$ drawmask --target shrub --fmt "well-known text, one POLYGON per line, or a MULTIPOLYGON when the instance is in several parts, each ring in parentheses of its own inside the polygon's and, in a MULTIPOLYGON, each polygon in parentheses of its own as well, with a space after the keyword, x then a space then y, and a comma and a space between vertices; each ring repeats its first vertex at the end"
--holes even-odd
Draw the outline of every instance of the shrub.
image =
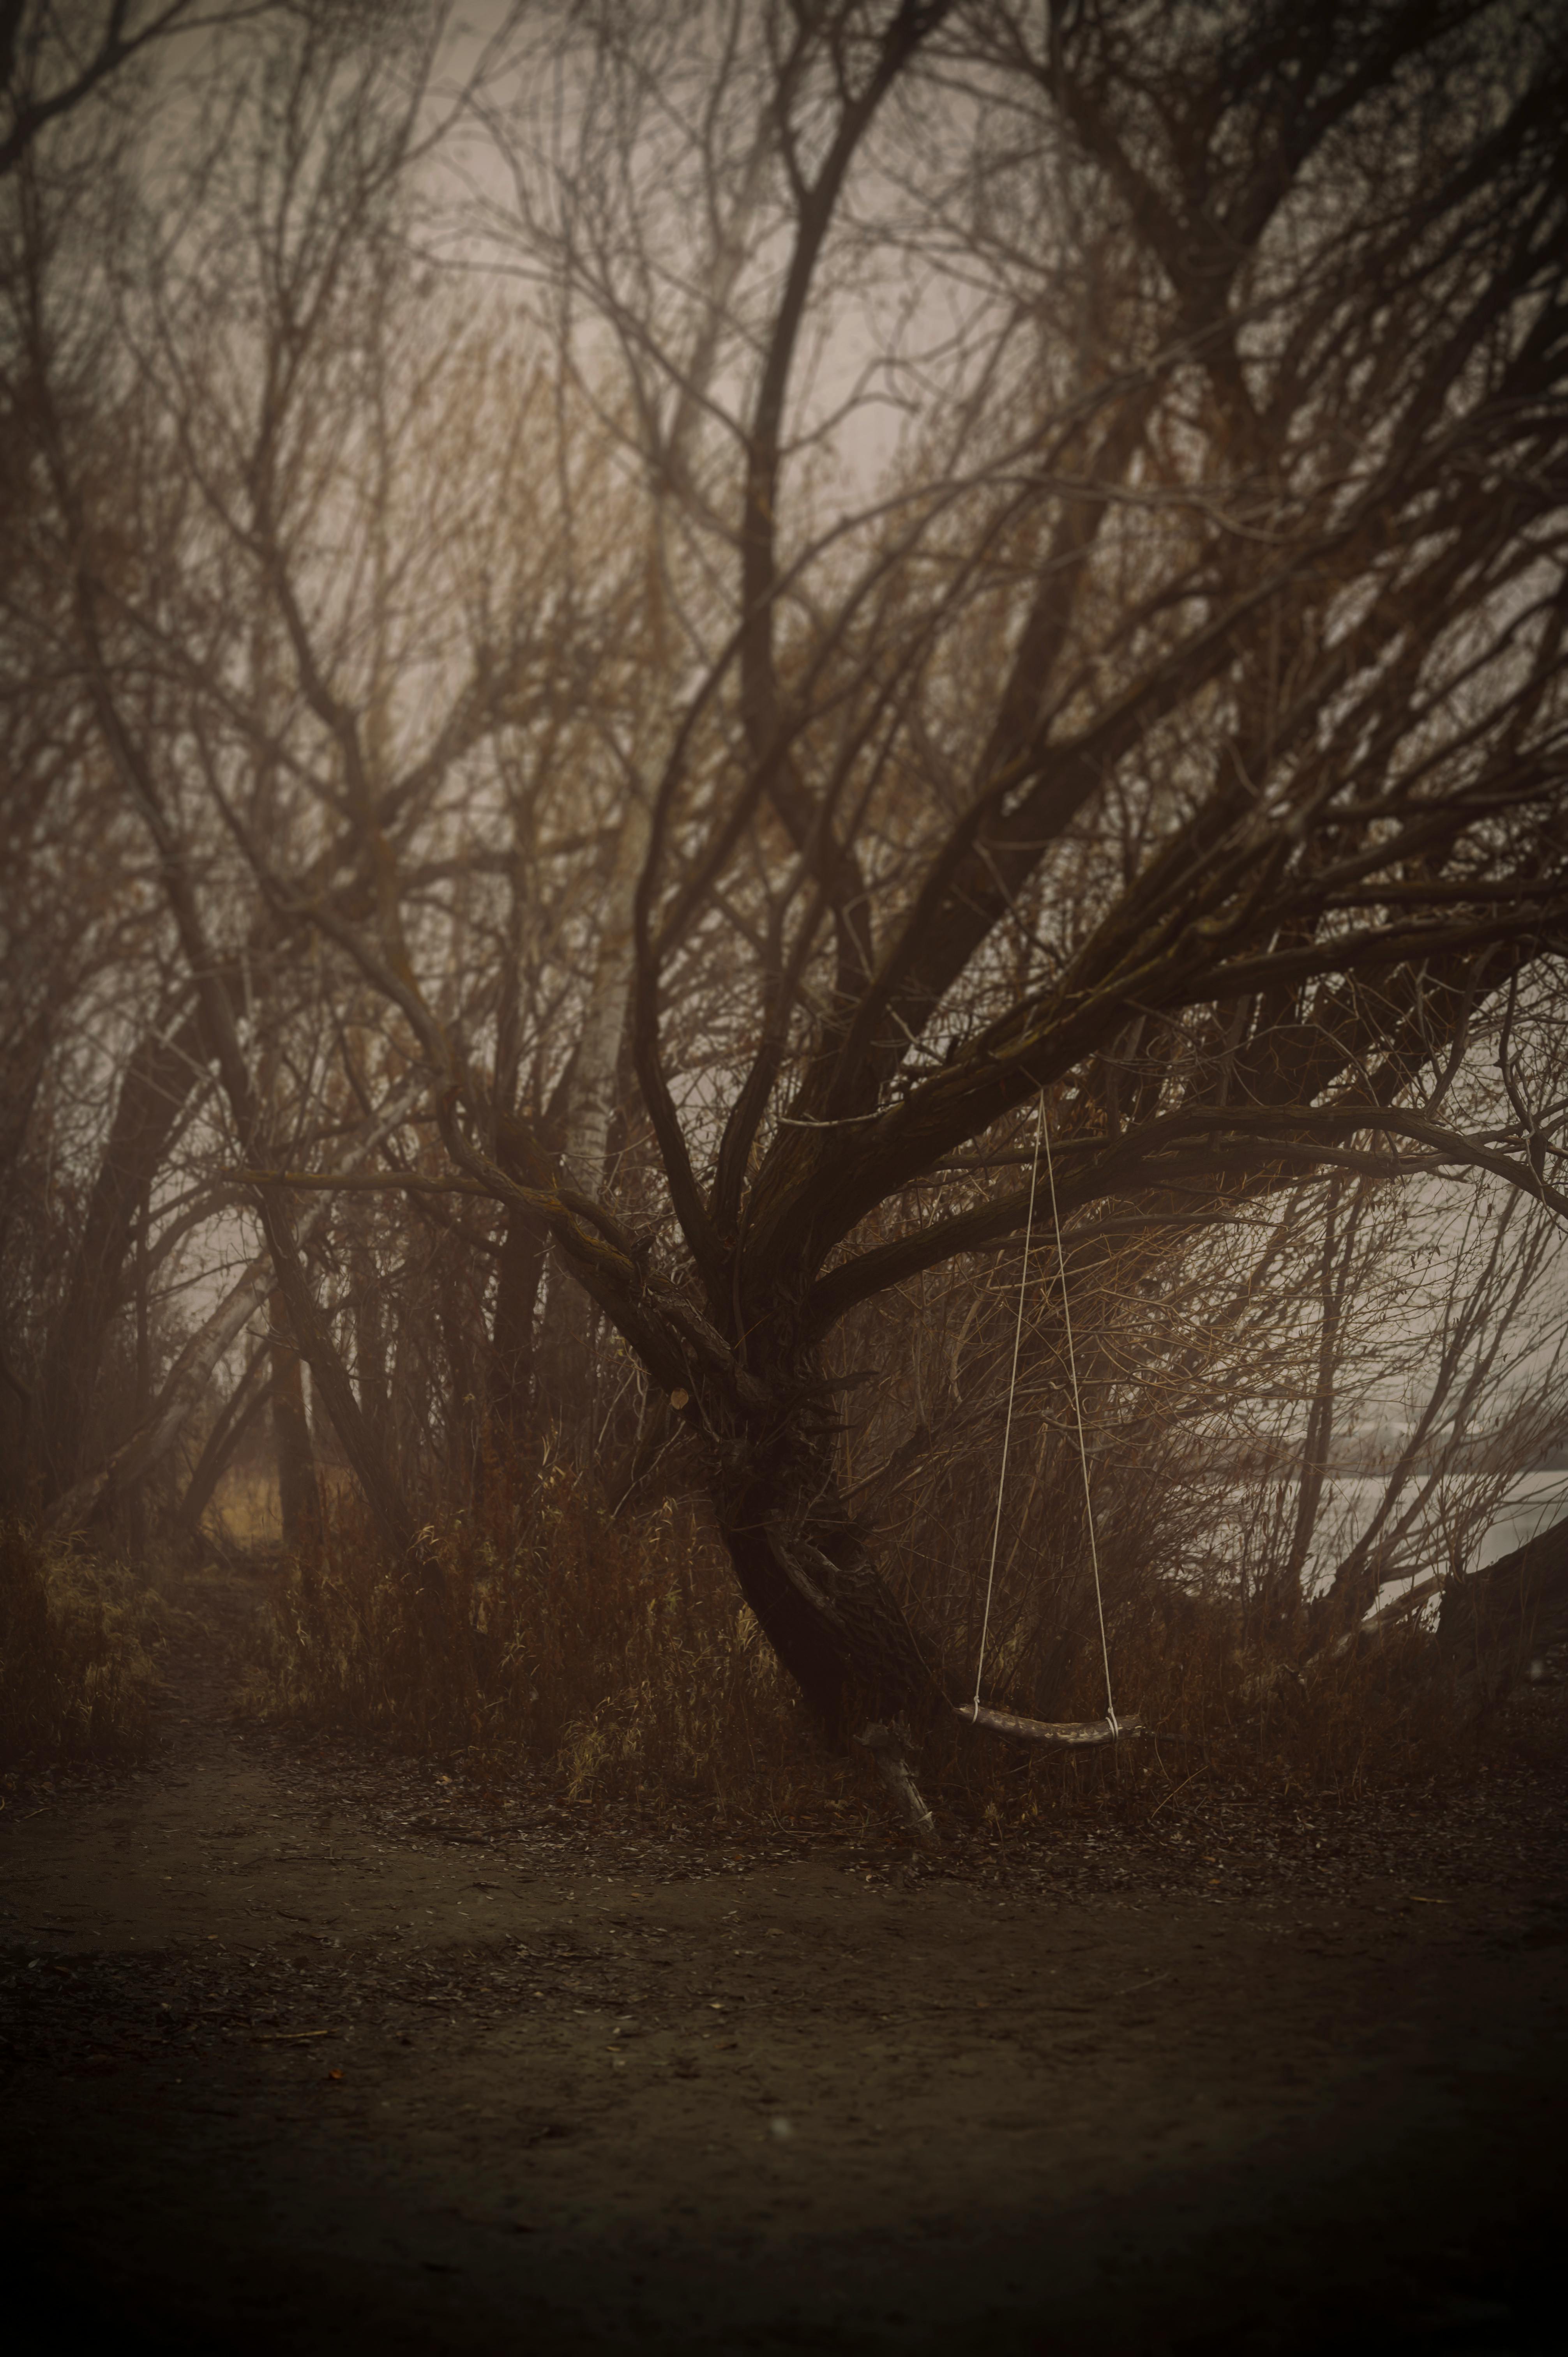
POLYGON ((724 1551, 687 1505, 670 1500, 639 1519, 613 1518, 590 1483, 560 1464, 548 1468, 518 1511, 452 1513, 425 1532, 426 1577, 389 1576, 358 1500, 346 1493, 331 1502, 319 1550, 288 1566, 264 1644, 263 1678, 270 1704, 286 1714, 424 1751, 473 1750, 488 1760, 550 1764, 575 1798, 667 1792, 722 1802, 799 1777, 811 1742, 804 1709, 739 1597, 724 1551))
MULTIPOLYGON (((483 1767, 533 1765, 575 1799, 693 1799, 725 1811, 789 1818, 865 1780, 828 1755, 794 1689, 738 1595, 724 1547, 688 1504, 669 1500, 640 1518, 613 1517, 588 1480, 555 1464, 518 1507, 448 1515, 425 1533, 430 1577, 389 1577, 364 1512, 351 1493, 333 1501, 318 1554, 288 1566, 263 1643, 267 1703, 287 1716, 428 1754, 467 1753, 483 1767)), ((922 1749, 921 1783, 948 1806, 1029 1820, 1112 1795, 1135 1814, 1197 1768, 1261 1794, 1351 1798, 1373 1785, 1427 1781, 1474 1747, 1424 1631, 1413 1623, 1374 1644, 1326 1645, 1304 1683, 1274 1674, 1304 1632, 1283 1631, 1277 1654, 1240 1650, 1241 1612, 1230 1593, 1199 1593, 1149 1573, 1119 1599, 1109 1631, 1119 1706, 1171 1736, 1069 1756, 939 1725, 922 1749)), ((1098 1644, 1076 1658, 1060 1705, 1063 1717, 1097 1719, 1105 1709, 1098 1644)), ((1008 1700, 1011 1665, 1004 1645, 987 1668, 987 1697, 1008 1700)))
POLYGON ((102 1563, 78 1549, 42 1543, 18 1524, 0 1525, 0 1761, 6 1765, 84 1759, 127 1759, 144 1756, 151 1742, 153 1708, 161 1683, 153 1657, 165 1634, 165 1610, 152 1590, 123 1566, 102 1563))

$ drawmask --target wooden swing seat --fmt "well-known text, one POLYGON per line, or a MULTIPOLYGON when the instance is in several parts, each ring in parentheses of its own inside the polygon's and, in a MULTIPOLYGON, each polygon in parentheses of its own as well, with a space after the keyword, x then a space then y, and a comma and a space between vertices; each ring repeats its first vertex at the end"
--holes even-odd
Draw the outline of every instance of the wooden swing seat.
POLYGON ((1088 1748, 1112 1742, 1124 1736, 1141 1732, 1141 1721, 1135 1715, 1090 1723, 1049 1723, 990 1708, 976 1702, 956 1707, 958 1716, 968 1722, 1011 1737, 1060 1748, 1088 1748))

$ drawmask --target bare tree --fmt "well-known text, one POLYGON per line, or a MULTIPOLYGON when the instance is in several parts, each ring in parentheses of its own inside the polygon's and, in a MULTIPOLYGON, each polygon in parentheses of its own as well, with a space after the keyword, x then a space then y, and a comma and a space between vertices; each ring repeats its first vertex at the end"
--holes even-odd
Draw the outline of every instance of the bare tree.
MULTIPOLYGON (((926 1706, 931 1676, 841 1496, 822 1340, 854 1306, 1021 1222, 1023 1189, 920 1215, 908 1190, 1043 1088, 1050 1097, 1063 1211, 1176 1219, 1327 1169, 1382 1178, 1455 1166, 1487 1169, 1563 1211, 1541 1105, 1498 1114, 1459 1089, 1466 1056, 1520 976, 1537 1025, 1556 1017, 1563 932, 1563 49, 1552 29, 1503 11, 1374 9, 1328 25, 1278 10, 1163 16, 1064 13, 1043 47, 1020 16, 909 7, 747 19, 746 67, 768 60, 782 162, 776 212, 736 307, 747 338, 714 429, 713 541, 733 568, 729 634, 700 662, 660 778, 637 911, 634 1060, 681 1243, 662 1266, 609 1202, 553 1180, 547 1155, 494 1157, 488 1106, 466 1089, 438 1025, 420 1017, 426 1054, 451 1074, 446 1138, 459 1167, 506 1200, 521 1187, 586 1287, 707 1443, 712 1490, 747 1600, 825 1719, 926 1706), (795 366, 853 268, 906 289, 907 343, 877 354, 876 390, 920 408, 883 500, 845 518, 811 506, 809 457, 829 427, 795 366), (697 1088, 671 1051, 666 1012, 684 967, 725 940, 750 1020, 697 1088)), ((669 363, 652 275, 636 248, 611 318, 622 339, 632 303, 645 368, 669 363)), ((723 50, 697 86, 710 115, 725 102, 723 50)))
POLYGON ((447 212, 427 180, 435 38, 371 59, 297 27, 270 44, 252 133, 179 182, 183 240, 147 240, 116 284, 126 414, 149 497, 116 542, 39 306, 29 315, 75 664, 101 748, 156 849, 168 909, 299 1342, 368 1480, 384 1480, 364 1399, 294 1248, 285 1190, 341 1182, 279 1132, 223 974, 264 916, 284 957, 309 940, 343 1036, 375 1005, 385 1058, 428 1090, 426 1125, 379 1180, 463 1223, 462 1249, 497 1260, 513 1399, 535 1336, 543 1239, 690 1433, 746 1601, 824 1721, 842 1729, 936 1708, 944 1674, 882 1574, 845 1474, 838 1329, 899 1288, 1015 1237, 1027 1212, 1020 1118, 1042 1108, 1074 1267, 1260 1213, 1296 1241, 1262 1268, 1318 1347, 1285 1564, 1302 1572, 1371 1184, 1478 1170, 1560 1216, 1563 724, 1567 51, 1554 21, 1502 6, 1052 11, 849 0, 811 12, 741 0, 718 10, 521 11, 478 70, 467 209, 447 212), (1327 1185, 1336 1224, 1279 1211, 1327 1185), (466 296, 426 270, 445 240, 466 296))

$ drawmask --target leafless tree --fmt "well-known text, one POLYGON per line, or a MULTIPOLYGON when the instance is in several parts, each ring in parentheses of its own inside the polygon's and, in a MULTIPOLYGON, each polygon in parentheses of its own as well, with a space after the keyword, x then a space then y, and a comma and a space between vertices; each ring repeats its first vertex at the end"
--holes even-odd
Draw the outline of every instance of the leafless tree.
MULTIPOLYGON (((590 1200, 514 1139, 498 1158, 488 1106, 467 1091, 438 1025, 419 1017, 430 1059, 446 1061, 449 1150, 476 1184, 527 1190, 586 1287, 707 1443, 712 1490, 747 1600, 825 1718, 925 1705, 931 1677, 841 1494, 823 1338, 855 1304, 1020 1224, 1024 1189, 929 1209, 908 1190, 1043 1088, 1050 1098, 1063 1213, 1176 1220, 1327 1170, 1380 1178, 1454 1167, 1488 1169, 1563 1212, 1543 1106, 1487 1111, 1459 1082, 1516 982, 1537 1027, 1556 1018, 1563 936, 1563 44, 1552 25, 1502 11, 1379 9, 1310 23, 1284 10, 1058 13, 1046 38, 1008 9, 738 14, 693 33, 684 90, 665 58, 660 84, 702 171, 725 172, 709 132, 759 69, 768 76, 779 163, 753 271, 730 294, 735 349, 699 476, 712 574, 728 567, 727 636, 694 632, 639 892, 631 1029, 637 1075, 681 1241, 663 1265, 607 1200, 590 1200), (811 499, 811 463, 839 422, 799 370, 815 328, 848 336, 858 323, 869 390, 915 414, 880 500, 845 513, 811 499), (737 976, 733 1046, 693 1087, 665 1021, 684 967, 720 940, 737 976)), ((666 323, 680 278, 651 248, 635 143, 606 161, 607 230, 561 264, 668 404, 681 392, 666 323)), ((637 33, 617 28, 583 70, 641 78, 637 33)))
POLYGON ((366 1131, 406 1078, 424 1088, 425 1123, 381 1177, 496 1264, 497 1398, 515 1404, 541 1325, 564 1366, 586 1348, 556 1282, 568 1272, 690 1437, 747 1602, 828 1725, 927 1715, 944 1680, 880 1568, 845 1468, 843 1322, 1018 1233, 1026 1214, 1026 1120, 1044 1109, 1070 1269, 1149 1268, 1155 1298, 1185 1281, 1165 1245, 1254 1216, 1293 1237, 1237 1310, 1238 1331, 1266 1329, 1265 1282, 1316 1351, 1283 1573, 1301 1578, 1373 1190, 1476 1171, 1563 1215, 1556 1058, 1563 948, 1564 39, 1554 17, 1498 5, 1126 9, 735 3, 708 9, 525 10, 495 36, 435 139, 436 29, 367 55, 301 24, 270 38, 248 132, 170 176, 111 290, 141 506, 115 510, 69 403, 50 303, 25 316, 76 683, 121 794, 145 831, 224 1099, 232 1184, 252 1189, 301 1347, 363 1479, 392 1481, 341 1308, 321 1305, 300 1268, 287 1192, 342 1184, 314 1115, 285 1138, 227 974, 317 959, 320 1017, 366 1131))

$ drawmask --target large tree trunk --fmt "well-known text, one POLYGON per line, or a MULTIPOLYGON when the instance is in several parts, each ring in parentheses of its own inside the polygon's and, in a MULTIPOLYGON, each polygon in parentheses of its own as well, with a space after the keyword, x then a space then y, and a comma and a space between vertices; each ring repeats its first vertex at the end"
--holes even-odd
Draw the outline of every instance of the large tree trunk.
POLYGON ((714 1489, 719 1524, 747 1604, 825 1730, 837 1741, 857 1735, 871 1722, 902 1720, 916 1737, 942 1707, 938 1679, 922 1656, 901 1607, 877 1569, 860 1528, 840 1501, 826 1448, 804 1438, 789 1409, 782 1407, 752 1447, 737 1452, 714 1489))
POLYGON ((908 1620, 868 1552, 864 1534, 840 1502, 823 1451, 806 1444, 786 1410, 738 1480, 723 1480, 714 1488, 720 1523, 743 1594, 768 1639, 832 1740, 842 1744, 847 1737, 865 1749, 895 1804, 919 1842, 936 1844, 936 1824, 916 1781, 912 1763, 944 1700, 937 1679, 920 1652, 908 1620))

